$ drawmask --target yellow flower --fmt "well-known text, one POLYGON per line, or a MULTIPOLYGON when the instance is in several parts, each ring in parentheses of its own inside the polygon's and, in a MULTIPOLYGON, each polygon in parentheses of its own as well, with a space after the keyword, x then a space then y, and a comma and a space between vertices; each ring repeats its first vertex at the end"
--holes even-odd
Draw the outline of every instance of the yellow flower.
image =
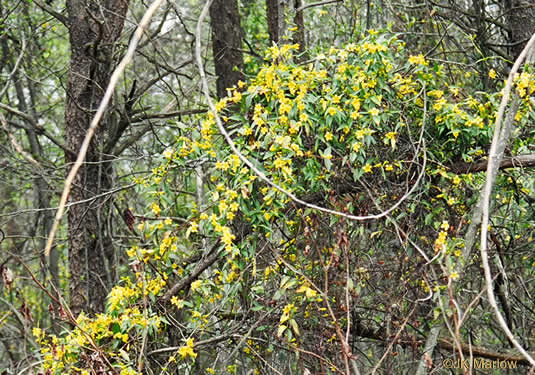
POLYGON ((151 205, 151 209, 156 216, 159 216, 161 212, 161 209, 158 204, 157 204, 153 202, 151 205))
POLYGON ((439 98, 433 105, 433 109, 437 111, 441 110, 443 107, 447 102, 444 98, 439 98))
POLYGON ((309 286, 303 285, 295 292, 300 293, 305 293, 306 297, 309 299, 311 299, 317 296, 317 291, 310 288, 309 286))
POLYGON ((372 172, 372 165, 368 164, 366 164, 363 168, 364 172, 367 173, 368 173, 372 172))
POLYGON ((369 110, 369 114, 373 116, 374 116, 374 117, 379 115, 379 110, 377 108, 373 108, 369 110))
POLYGON ((32 330, 32 333, 34 337, 38 340, 41 338, 42 334, 42 330, 40 328, 36 327, 35 326, 32 330))
POLYGON ((229 163, 225 161, 226 162, 217 161, 215 166, 217 170, 218 169, 225 171, 230 167, 229 163))
POLYGON ((332 140, 333 139, 333 135, 330 131, 326 133, 325 136, 325 140, 328 141, 332 140))
POLYGON ((488 74, 488 75, 491 79, 495 79, 497 75, 496 76, 496 71, 493 69, 491 69, 488 74))
POLYGON ((172 150, 174 149, 168 148, 163 152, 163 156, 167 159, 171 159, 173 155, 174 151, 172 150))
POLYGON ((337 111, 336 107, 329 107, 327 111, 327 114, 332 116, 336 114, 337 112, 337 111))
POLYGON ((352 111, 350 116, 351 116, 352 119, 355 120, 359 118, 360 117, 360 113, 357 111, 352 111))
POLYGON ((417 65, 421 65, 425 66, 429 64, 428 63, 425 59, 425 57, 421 54, 420 54, 416 56, 412 55, 409 58, 409 63, 417 65))
POLYGON ((433 90, 428 92, 428 96, 437 98, 438 99, 442 97, 444 93, 443 92, 442 90, 433 90))
POLYGON ((200 287, 202 283, 202 280, 195 280, 197 281, 192 282, 190 287, 192 292, 193 291, 194 291, 200 287))
POLYGON ((184 301, 175 296, 173 296, 170 301, 171 303, 179 309, 181 309, 184 305, 184 301))
POLYGON ((246 136, 250 135, 254 132, 253 131, 249 126, 247 126, 241 129, 241 133, 246 136))
POLYGON ((194 345, 194 340, 195 339, 191 338, 187 340, 186 345, 179 348, 178 353, 182 356, 182 360, 188 357, 196 358, 198 354, 193 351, 194 345))
POLYGON ((435 248, 435 252, 437 252, 441 250, 445 250, 445 246, 447 238, 447 231, 449 227, 448 221, 444 221, 440 226, 442 230, 439 234, 439 235, 435 241, 434 248, 435 248))

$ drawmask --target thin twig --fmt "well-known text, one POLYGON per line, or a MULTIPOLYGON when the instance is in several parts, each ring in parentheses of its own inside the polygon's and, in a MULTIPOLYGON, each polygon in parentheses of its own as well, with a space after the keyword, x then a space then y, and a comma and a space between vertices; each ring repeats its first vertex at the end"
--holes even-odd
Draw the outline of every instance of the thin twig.
POLYGON ((372 375, 374 375, 381 364, 385 359, 390 352, 392 348, 396 343, 397 340, 401 334, 404 330, 406 325, 412 316, 412 315, 417 307, 416 303, 405 319, 398 330, 395 336, 391 339, 389 344, 382 357, 381 358, 374 367, 371 372, 372 375))
MULTIPOLYGON (((133 187, 137 186, 137 183, 134 183, 127 185, 110 190, 82 200, 71 202, 65 204, 64 208, 69 208, 69 207, 89 202, 96 200, 96 199, 104 197, 108 195, 114 194, 120 191, 129 189, 133 187)), ((28 209, 10 212, 4 214, 0 214, 0 218, 5 217, 14 216, 22 214, 31 213, 36 213, 46 211, 54 210, 58 210, 59 206, 55 207, 40 208, 32 209, 28 209)), ((163 217, 164 220, 167 217, 163 217)))
POLYGON ((13 135, 9 130, 7 126, 7 122, 4 116, 0 112, 0 121, 2 126, 4 130, 7 134, 9 138, 11 143, 18 153, 19 153, 28 161, 32 164, 36 166, 39 170, 42 170, 42 167, 39 162, 32 157, 29 153, 27 153, 17 141, 13 135))
POLYGON ((0 92, 0 97, 3 97, 4 93, 8 89, 11 79, 14 75, 18 69, 26 50, 26 41, 24 37, 22 39, 22 45, 20 53, 11 72, 7 75, 6 80, 5 78, 6 83, 4 87, 0 92))

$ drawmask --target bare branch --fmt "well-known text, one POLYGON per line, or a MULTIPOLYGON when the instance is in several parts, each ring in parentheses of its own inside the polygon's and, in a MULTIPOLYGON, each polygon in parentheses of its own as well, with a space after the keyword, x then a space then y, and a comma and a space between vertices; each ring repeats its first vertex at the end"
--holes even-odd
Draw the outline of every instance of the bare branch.
MULTIPOLYGON (((115 194, 115 193, 135 187, 137 184, 133 182, 132 184, 126 185, 95 195, 86 199, 72 202, 65 204, 65 208, 93 201, 106 196, 115 194)), ((57 207, 42 208, 28 209, 11 212, 0 214, 0 218, 5 217, 15 216, 23 214, 40 212, 53 210, 57 210, 61 207, 57 206, 57 207)), ((163 217, 164 220, 167 217, 163 217)), ((171 219, 176 219, 172 217, 171 217, 171 219)), ((179 218, 176 218, 178 222, 179 218)))
POLYGON ((12 70, 8 75, 6 79, 5 78, 6 83, 4 87, 0 92, 0 97, 2 97, 6 91, 9 86, 10 81, 11 77, 15 75, 18 69, 24 55, 26 48, 26 41, 23 37, 22 40, 22 47, 19 55, 12 70))
POLYGON ((59 21, 64 25, 68 27, 68 19, 60 13, 56 12, 53 8, 46 4, 41 3, 39 0, 33 0, 33 4, 34 3, 40 8, 55 18, 59 21))
POLYGON ((133 123, 138 122, 145 120, 152 119, 166 119, 180 116, 184 116, 198 114, 206 113, 208 109, 204 109, 192 109, 188 110, 176 111, 162 113, 158 113, 148 114, 134 118, 132 121, 133 123))
POLYGON ((196 265, 192 272, 187 276, 182 279, 171 287, 164 295, 161 299, 166 302, 168 301, 175 295, 180 291, 187 287, 194 281, 198 278, 201 273, 214 263, 218 259, 220 252, 216 249, 220 244, 218 240, 212 247, 209 251, 209 255, 196 265))
POLYGON ((25 151, 22 147, 16 140, 12 133, 9 130, 7 126, 7 122, 4 116, 0 112, 0 120, 2 127, 7 134, 14 148, 28 161, 32 164, 33 164, 38 167, 36 168, 42 169, 42 168, 41 164, 34 159, 30 154, 25 151))
POLYGON ((333 3, 343 2, 343 0, 329 0, 325 1, 306 4, 296 9, 296 13, 300 12, 306 9, 313 7, 321 6, 333 3))
POLYGON ((22 127, 26 130, 36 131, 35 133, 44 135, 47 138, 53 143, 59 147, 64 151, 68 153, 75 154, 51 135, 46 132, 43 126, 39 125, 35 119, 31 116, 17 109, 4 104, 0 102, 0 108, 1 108, 19 117, 30 124, 34 129, 28 129, 28 127, 23 125, 17 124, 17 125, 22 127))
MULTIPOLYGON (((535 154, 527 154, 525 155, 520 155, 504 158, 499 163, 498 169, 519 168, 524 168, 535 167, 535 154)), ((488 160, 484 160, 472 164, 466 163, 455 165, 452 168, 453 171, 458 174, 465 173, 475 173, 485 171, 487 170, 488 160)))

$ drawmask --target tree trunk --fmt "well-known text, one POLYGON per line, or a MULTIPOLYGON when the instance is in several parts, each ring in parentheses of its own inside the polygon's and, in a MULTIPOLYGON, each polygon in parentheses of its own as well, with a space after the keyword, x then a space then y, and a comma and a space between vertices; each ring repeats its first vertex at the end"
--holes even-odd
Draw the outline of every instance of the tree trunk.
MULTIPOLYGON (((104 310, 106 296, 112 280, 109 264, 113 252, 109 228, 106 228, 102 213, 107 211, 105 201, 91 198, 109 189, 111 182, 112 165, 100 152, 108 125, 106 116, 102 121, 87 153, 86 163, 79 171, 73 184, 70 196, 70 202, 85 201, 70 207, 68 211, 70 283, 70 306, 75 315, 79 314, 82 310, 88 313, 100 312, 104 310)), ((123 28, 129 0, 68 0, 66 4, 69 16, 69 31, 71 47, 71 57, 65 115, 67 148, 77 153, 88 129, 92 118, 105 92, 114 64, 116 45, 123 28)), ((66 153, 65 157, 68 169, 76 159, 75 154, 66 153)))
POLYGON ((266 0, 267 19, 268 25, 268 31, 271 43, 279 44, 283 42, 283 37, 286 29, 285 22, 285 0, 266 0))
POLYGON ((244 71, 243 55, 241 51, 242 43, 242 32, 237 2, 236 0, 214 0, 210 9, 210 13, 213 41, 213 53, 216 75, 218 76, 217 81, 217 94, 220 98, 226 96, 226 89, 233 86, 240 80, 244 79, 243 69, 244 71))
POLYGON ((294 0, 294 7, 295 13, 294 18, 294 22, 297 29, 294 33, 293 38, 293 43, 297 43, 299 46, 299 54, 302 55, 299 60, 304 60, 303 54, 305 53, 306 47, 305 35, 303 10, 298 11, 302 4, 302 0, 294 0))
POLYGON ((509 53, 511 61, 515 61, 525 46, 527 42, 535 31, 535 0, 506 0, 504 3, 505 9, 507 16, 507 21, 509 32, 509 42, 511 45, 509 53))

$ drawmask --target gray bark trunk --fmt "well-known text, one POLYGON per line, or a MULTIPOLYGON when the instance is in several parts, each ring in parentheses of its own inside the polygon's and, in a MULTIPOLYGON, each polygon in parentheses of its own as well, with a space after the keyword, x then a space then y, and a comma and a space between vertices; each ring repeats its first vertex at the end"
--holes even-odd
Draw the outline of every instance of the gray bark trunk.
POLYGON ((242 45, 242 32, 237 2, 236 0, 214 0, 210 9, 210 15, 213 39, 213 55, 216 75, 218 76, 217 81, 217 94, 220 98, 226 96, 226 89, 233 86, 240 80, 244 79, 243 69, 244 71, 243 55, 241 51, 242 45))
MULTIPOLYGON (((71 58, 65 115, 67 148, 77 153, 84 138, 92 117, 106 89, 115 59, 115 47, 122 30, 128 6, 128 0, 68 0, 67 5, 70 26, 71 58)), ((68 214, 69 238, 70 294, 70 305, 76 316, 84 309, 87 313, 104 311, 105 300, 111 281, 111 272, 109 266, 113 253, 110 232, 110 228, 105 227, 106 220, 101 220, 100 214, 107 211, 105 201, 95 199, 88 202, 70 207, 68 214)), ((85 164, 80 170, 73 184, 70 197, 71 202, 86 200, 110 188, 112 166, 100 152, 107 129, 107 119, 104 117, 88 151, 85 164)), ((68 169, 75 160, 77 155, 65 154, 68 169)))

